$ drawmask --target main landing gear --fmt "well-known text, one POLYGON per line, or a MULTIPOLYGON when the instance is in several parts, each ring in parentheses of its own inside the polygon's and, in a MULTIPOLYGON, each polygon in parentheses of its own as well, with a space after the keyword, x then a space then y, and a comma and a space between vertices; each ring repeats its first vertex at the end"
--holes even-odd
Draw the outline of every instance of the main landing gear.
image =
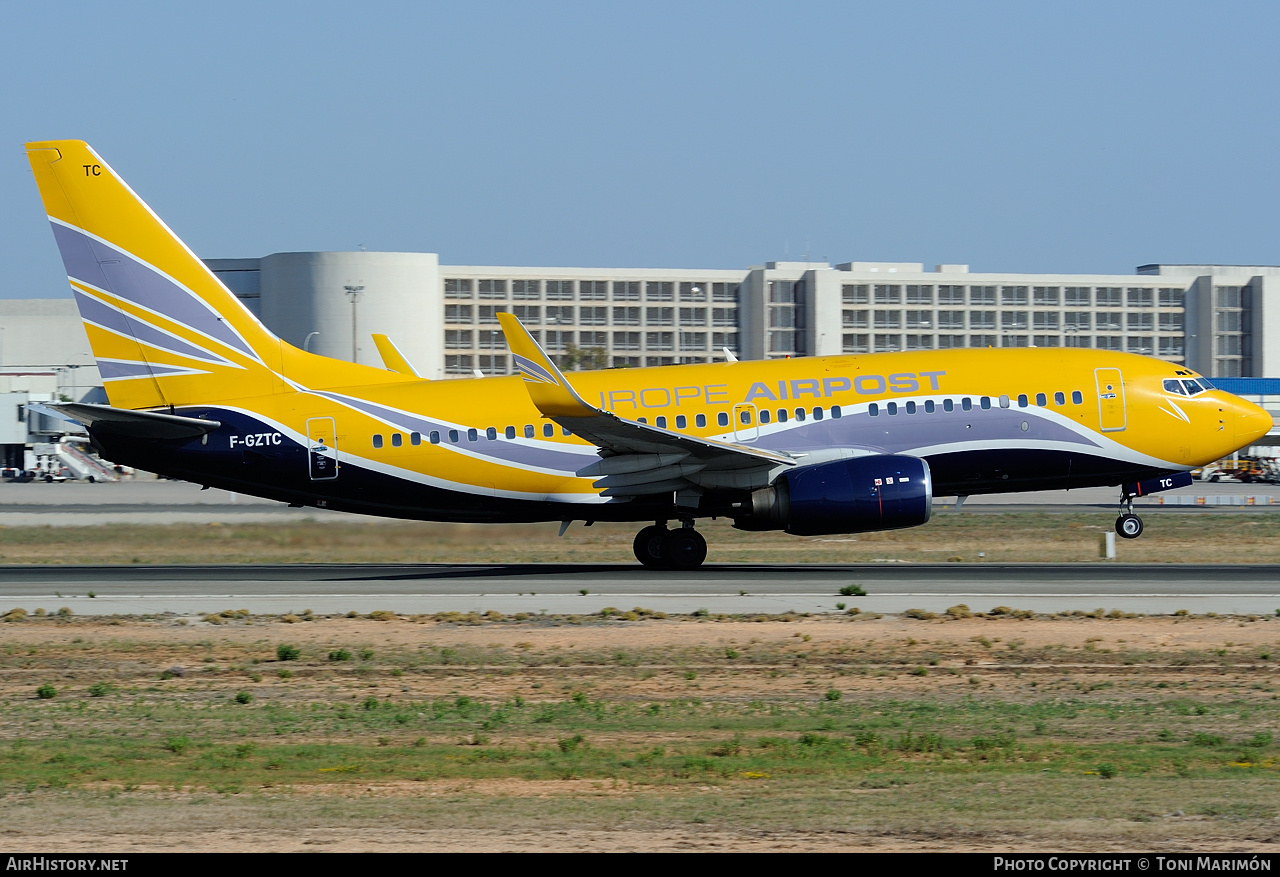
POLYGON ((636 558, 646 567, 664 569, 691 570, 702 566, 707 554, 707 542, 694 528, 692 520, 687 520, 679 529, 669 530, 665 521, 643 528, 634 539, 633 548, 636 558))
POLYGON ((1143 532, 1144 526, 1140 517, 1132 512, 1132 495, 1123 494, 1120 503, 1121 511, 1115 522, 1115 532, 1123 538, 1130 539, 1137 539, 1143 532))

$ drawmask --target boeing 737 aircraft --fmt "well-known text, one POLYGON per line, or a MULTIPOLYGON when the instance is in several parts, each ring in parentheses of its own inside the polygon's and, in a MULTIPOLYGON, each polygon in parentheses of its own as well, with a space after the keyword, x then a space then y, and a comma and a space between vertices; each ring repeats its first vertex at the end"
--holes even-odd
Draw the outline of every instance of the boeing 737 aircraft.
POLYGON ((386 370, 312 355, 274 337, 85 142, 53 141, 26 144, 28 155, 111 405, 69 403, 50 406, 86 427, 97 450, 109 460, 181 479, 301 505, 400 518, 467 522, 643 521, 634 552, 644 565, 688 569, 702 564, 708 547, 694 526, 698 518, 729 517, 738 528, 812 535, 901 528, 928 522, 933 497, 1122 484, 1117 532, 1132 539, 1143 530, 1130 505, 1133 496, 1190 482, 1187 472, 1265 436, 1273 421, 1263 409, 1221 391, 1185 367, 1136 355, 1077 349, 963 349, 706 364, 574 373, 571 382, 512 314, 499 317, 520 376, 424 381, 385 338, 377 338, 386 370))

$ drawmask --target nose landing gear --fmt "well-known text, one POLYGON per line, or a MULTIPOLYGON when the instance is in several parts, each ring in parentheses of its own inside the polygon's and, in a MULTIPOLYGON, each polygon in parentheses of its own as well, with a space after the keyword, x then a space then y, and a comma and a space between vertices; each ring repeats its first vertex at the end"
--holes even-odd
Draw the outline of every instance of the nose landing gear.
POLYGON ((667 529, 665 521, 642 529, 637 535, 633 543, 633 550, 636 557, 646 567, 661 569, 692 570, 702 566, 707 554, 706 540, 694 529, 692 520, 684 522, 681 528, 674 530, 667 529))
POLYGON ((1120 506, 1121 511, 1115 522, 1115 532, 1124 539, 1137 539, 1143 532, 1144 526, 1140 517, 1132 512, 1132 496, 1126 493, 1122 495, 1120 506))

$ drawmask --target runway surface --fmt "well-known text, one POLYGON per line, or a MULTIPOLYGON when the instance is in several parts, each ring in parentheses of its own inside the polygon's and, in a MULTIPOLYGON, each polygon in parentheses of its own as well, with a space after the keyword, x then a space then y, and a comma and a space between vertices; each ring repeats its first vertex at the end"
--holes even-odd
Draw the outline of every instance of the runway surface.
POLYGON ((837 612, 839 603, 868 612, 895 613, 915 608, 938 612, 962 602, 976 612, 1004 606, 1044 613, 1100 609, 1159 615, 1176 612, 1273 615, 1280 607, 1280 565, 1138 565, 1096 564, 870 564, 791 567, 780 565, 710 565, 696 572, 655 571, 624 564, 164 566, 90 567, 0 567, 0 613, 15 606, 52 612, 65 605, 80 615, 177 613, 186 617, 230 609, 249 609, 253 614, 369 612, 380 609, 401 613, 472 612, 591 614, 611 606, 625 611, 637 606, 670 613, 710 612, 727 614, 837 612), (858 584, 868 596, 840 596, 839 588, 858 584))

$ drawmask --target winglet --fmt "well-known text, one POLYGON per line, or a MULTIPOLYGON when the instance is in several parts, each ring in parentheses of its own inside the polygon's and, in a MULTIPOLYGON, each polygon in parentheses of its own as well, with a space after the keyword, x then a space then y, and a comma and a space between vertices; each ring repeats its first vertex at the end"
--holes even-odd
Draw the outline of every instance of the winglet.
POLYGON ((387 369, 391 371, 416 377, 420 377, 408 360, 389 337, 383 334, 371 334, 383 362, 387 369))
POLYGON ((517 367, 523 377, 532 400, 545 417, 589 417, 601 412, 581 399, 558 368, 516 316, 500 311, 497 315, 517 367))

